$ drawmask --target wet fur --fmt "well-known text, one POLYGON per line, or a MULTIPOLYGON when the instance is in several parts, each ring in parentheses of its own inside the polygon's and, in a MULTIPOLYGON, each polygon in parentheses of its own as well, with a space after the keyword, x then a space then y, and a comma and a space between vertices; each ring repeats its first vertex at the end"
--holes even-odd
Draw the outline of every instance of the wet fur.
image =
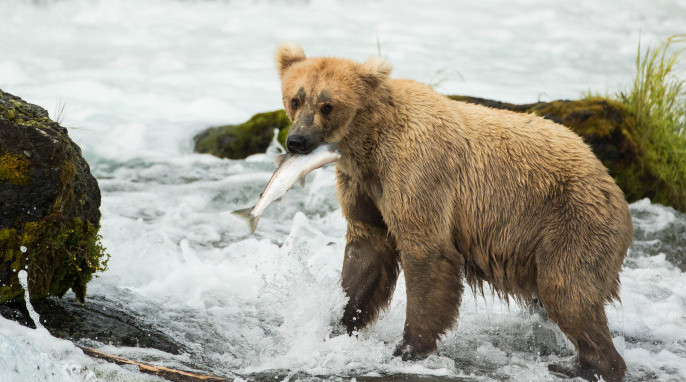
POLYGON ((407 311, 403 340, 395 353, 404 359, 421 358, 435 351, 438 337, 453 326, 458 316, 464 280, 477 292, 486 281, 499 296, 528 303, 536 297, 578 350, 582 376, 599 373, 608 381, 621 381, 627 368, 612 344, 603 305, 619 297, 619 273, 632 237, 632 223, 623 193, 580 137, 561 125, 533 115, 515 113, 449 100, 422 83, 388 78, 390 66, 379 58, 361 64, 338 58, 306 58, 302 50, 289 45, 276 49, 285 107, 294 124, 290 134, 302 134, 310 139, 337 143, 342 156, 337 165, 337 188, 339 201, 348 226, 342 285, 350 299, 342 321, 351 333, 374 321, 391 297, 401 264, 407 283, 407 311), (334 111, 328 118, 319 113, 318 97, 326 91, 334 111), (289 99, 300 96, 305 107, 291 110, 289 99))

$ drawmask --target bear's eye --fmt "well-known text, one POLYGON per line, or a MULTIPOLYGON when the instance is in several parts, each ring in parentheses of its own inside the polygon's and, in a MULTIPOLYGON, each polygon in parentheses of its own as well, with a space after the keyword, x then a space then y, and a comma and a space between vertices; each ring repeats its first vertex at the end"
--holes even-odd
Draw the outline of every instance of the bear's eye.
POLYGON ((290 101, 291 105, 291 107, 294 111, 295 110, 299 107, 300 103, 299 99, 298 98, 294 98, 290 101))
POLYGON ((321 107, 321 112, 324 116, 328 116, 331 113, 332 109, 333 108, 331 104, 326 104, 321 107))

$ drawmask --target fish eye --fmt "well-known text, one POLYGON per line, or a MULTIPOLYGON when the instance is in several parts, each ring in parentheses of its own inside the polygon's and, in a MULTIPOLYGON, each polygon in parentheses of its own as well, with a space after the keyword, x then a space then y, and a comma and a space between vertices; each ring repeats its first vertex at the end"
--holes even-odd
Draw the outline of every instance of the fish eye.
POLYGON ((292 109, 295 110, 299 107, 300 103, 299 99, 297 98, 293 98, 292 100, 291 98, 290 104, 292 109))
POLYGON ((325 116, 328 116, 331 112, 333 108, 332 105, 327 103, 328 104, 323 105, 321 109, 321 113, 325 116))

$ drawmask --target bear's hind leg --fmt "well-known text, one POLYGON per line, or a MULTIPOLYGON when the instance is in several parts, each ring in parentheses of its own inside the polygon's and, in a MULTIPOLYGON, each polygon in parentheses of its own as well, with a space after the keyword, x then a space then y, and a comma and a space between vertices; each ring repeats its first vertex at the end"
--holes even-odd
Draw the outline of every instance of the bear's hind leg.
POLYGON ((595 381, 595 375, 602 376, 605 381, 612 382, 622 381, 626 372, 625 362, 616 350, 612 341, 604 308, 604 301, 597 302, 581 301, 582 293, 574 293, 568 290, 561 290, 557 288, 541 288, 538 294, 545 307, 550 319, 557 323, 561 330, 575 346, 578 352, 580 367, 578 375, 588 380, 595 381))
POLYGON ((406 283, 407 302, 406 313, 406 319, 402 342, 396 349, 394 355, 401 356, 403 360, 418 359, 423 359, 436 350, 438 337, 451 327, 457 318, 463 292, 463 276, 464 258, 453 247, 435 248, 429 243, 424 243, 408 251, 403 251, 401 257, 406 283))

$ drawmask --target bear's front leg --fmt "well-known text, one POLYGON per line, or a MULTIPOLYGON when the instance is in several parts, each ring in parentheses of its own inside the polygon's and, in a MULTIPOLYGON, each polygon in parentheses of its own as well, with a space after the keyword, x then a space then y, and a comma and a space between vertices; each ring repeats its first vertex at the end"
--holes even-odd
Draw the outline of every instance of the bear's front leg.
POLYGON ((393 242, 382 229, 368 226, 364 230, 366 231, 365 235, 348 235, 342 274, 342 286, 349 299, 344 311, 342 322, 346 327, 349 334, 361 329, 376 319, 380 310, 387 306, 393 294, 399 271, 398 254, 393 242))
POLYGON ((395 351, 394 356, 401 356, 403 360, 415 360, 425 358, 436 350, 438 337, 452 326, 457 318, 464 288, 462 283, 464 262, 462 255, 449 244, 443 245, 423 240, 403 243, 401 255, 402 265, 405 275, 407 296, 406 319, 402 341, 395 351))
POLYGON ((361 329, 377 318, 379 311, 387 306, 392 296, 399 272, 399 252, 393 239, 390 235, 379 211, 369 196, 354 182, 346 175, 338 171, 338 192, 343 214, 348 223, 347 240, 342 272, 342 286, 349 299, 344 311, 342 322, 349 334, 361 329))

